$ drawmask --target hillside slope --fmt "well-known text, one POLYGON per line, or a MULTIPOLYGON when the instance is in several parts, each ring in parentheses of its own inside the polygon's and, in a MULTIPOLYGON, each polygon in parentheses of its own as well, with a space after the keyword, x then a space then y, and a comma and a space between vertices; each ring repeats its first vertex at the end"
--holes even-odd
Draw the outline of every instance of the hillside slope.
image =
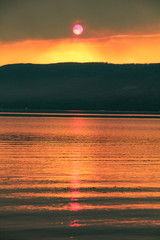
POLYGON ((136 64, 118 65, 103 63, 86 63, 82 64, 78 63, 60 63, 58 64, 41 65, 35 64, 22 64, 8 65, 0 67, 0 108, 14 108, 45 109, 75 109, 98 110, 104 109, 107 110, 136 110, 155 111, 160 110, 160 64, 136 64))

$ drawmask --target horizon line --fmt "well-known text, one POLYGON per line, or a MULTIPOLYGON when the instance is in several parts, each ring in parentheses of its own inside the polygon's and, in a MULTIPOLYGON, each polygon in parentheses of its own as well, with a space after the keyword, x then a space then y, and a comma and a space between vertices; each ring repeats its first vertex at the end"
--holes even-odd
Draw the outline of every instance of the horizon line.
POLYGON ((134 62, 128 63, 120 63, 104 62, 99 62, 101 61, 97 62, 99 61, 95 62, 97 61, 93 62, 95 61, 91 62, 93 61, 87 62, 77 62, 79 61, 75 62, 77 61, 73 62, 72 61, 70 62, 57 62, 53 63, 55 62, 51 63, 53 62, 49 63, 30 63, 32 62, 24 63, 22 62, 10 63, 2 65, 0 65, 0 67, 8 66, 13 65, 51 65, 66 64, 101 64, 116 65, 154 65, 152 64, 156 65, 160 64, 160 62, 156 63, 158 62, 144 63, 137 63, 139 62, 135 63, 134 62))

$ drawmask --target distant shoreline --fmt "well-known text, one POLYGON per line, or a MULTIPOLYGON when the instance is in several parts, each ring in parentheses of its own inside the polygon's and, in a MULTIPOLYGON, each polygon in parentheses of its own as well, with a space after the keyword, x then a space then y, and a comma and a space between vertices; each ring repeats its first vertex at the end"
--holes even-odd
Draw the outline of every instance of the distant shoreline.
POLYGON ((1 108, 0 113, 0 117, 78 117, 97 118, 160 118, 160 112, 142 111, 109 111, 101 110, 97 111, 75 110, 33 110, 13 109, 8 109, 2 110, 1 108))
POLYGON ((62 64, 38 65, 28 64, 17 64, 0 67, 0 111, 6 112, 5 110, 13 112, 15 108, 20 112, 54 112, 54 111, 59 112, 70 109, 82 109, 81 111, 85 110, 90 113, 90 109, 93 113, 96 112, 105 113, 105 111, 112 113, 131 113, 129 112, 136 113, 138 112, 147 113, 153 112, 157 114, 158 110, 160 114, 160 64, 133 64, 123 65, 95 63, 86 63, 82 64, 76 63, 66 63, 62 64))

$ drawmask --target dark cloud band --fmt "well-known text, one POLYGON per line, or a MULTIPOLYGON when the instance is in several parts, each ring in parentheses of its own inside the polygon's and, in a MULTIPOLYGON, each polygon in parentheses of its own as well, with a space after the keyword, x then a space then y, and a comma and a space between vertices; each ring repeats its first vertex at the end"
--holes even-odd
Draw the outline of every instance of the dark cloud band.
MULTIPOLYGON (((150 26, 148 34, 152 32, 152 26, 158 26, 160 23, 160 0, 92 0, 19 0, 0 0, 0 41, 14 41, 28 39, 44 39, 67 38, 72 37, 72 26, 77 19, 84 24, 87 30, 84 34, 84 37, 90 37, 93 31, 98 32, 104 29, 112 32, 115 34, 121 34, 134 31, 137 29, 144 31, 143 29, 147 29, 147 26, 150 26)), ((158 28, 154 27, 154 32, 160 32, 158 28)))

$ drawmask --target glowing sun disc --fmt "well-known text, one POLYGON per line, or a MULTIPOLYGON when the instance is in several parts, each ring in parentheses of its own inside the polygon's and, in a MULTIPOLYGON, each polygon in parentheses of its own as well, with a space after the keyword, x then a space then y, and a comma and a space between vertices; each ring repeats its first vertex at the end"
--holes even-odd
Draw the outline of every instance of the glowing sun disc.
POLYGON ((73 29, 73 33, 76 35, 81 35, 83 32, 83 27, 80 25, 78 24, 74 26, 73 29))

